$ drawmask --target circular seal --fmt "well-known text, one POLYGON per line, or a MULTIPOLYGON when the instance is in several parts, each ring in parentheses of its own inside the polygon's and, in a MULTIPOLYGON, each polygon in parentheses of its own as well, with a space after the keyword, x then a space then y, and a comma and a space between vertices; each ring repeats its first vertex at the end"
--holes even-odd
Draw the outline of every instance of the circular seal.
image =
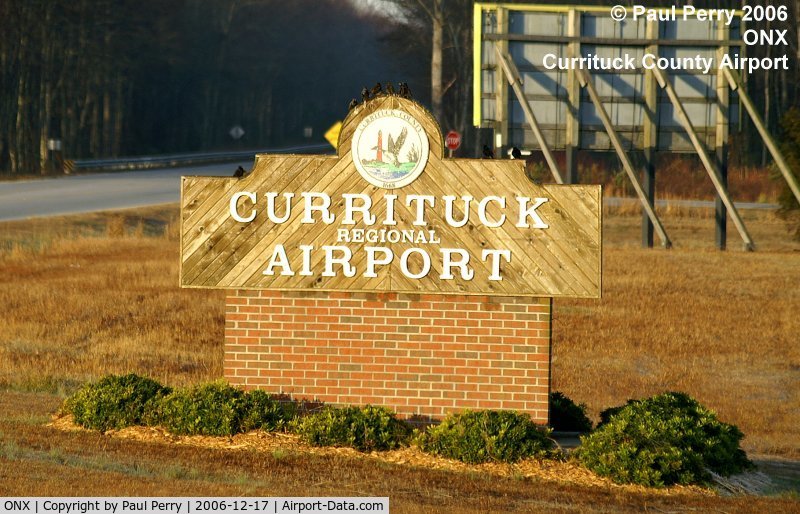
POLYGON ((354 165, 363 178, 373 185, 387 189, 400 188, 414 181, 424 170, 429 154, 429 144, 427 135, 419 122, 406 111, 383 109, 375 112, 363 119, 354 132, 351 151, 354 165))

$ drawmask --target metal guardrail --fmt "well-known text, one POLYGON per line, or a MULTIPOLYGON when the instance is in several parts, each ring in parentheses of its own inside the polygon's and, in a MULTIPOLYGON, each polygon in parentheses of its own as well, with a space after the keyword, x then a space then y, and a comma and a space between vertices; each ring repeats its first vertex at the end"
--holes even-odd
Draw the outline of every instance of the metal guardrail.
POLYGON ((65 161, 65 168, 70 172, 81 170, 128 170, 145 169, 161 167, 174 167, 197 164, 234 161, 243 159, 252 158, 257 154, 264 153, 274 154, 300 152, 305 153, 325 153, 334 149, 327 143, 295 146, 290 147, 222 152, 192 153, 186 153, 152 156, 127 157, 119 158, 69 160, 65 161))

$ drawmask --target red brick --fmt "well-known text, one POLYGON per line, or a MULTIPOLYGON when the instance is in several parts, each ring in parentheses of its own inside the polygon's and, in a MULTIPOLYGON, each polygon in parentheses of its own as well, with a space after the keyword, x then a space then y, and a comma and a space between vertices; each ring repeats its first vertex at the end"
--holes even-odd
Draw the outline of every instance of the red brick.
POLYGON ((402 415, 422 414, 437 417, 468 408, 514 409, 529 412, 537 422, 546 423, 550 354, 550 299, 446 295, 330 293, 323 292, 301 293, 267 291, 236 291, 227 296, 224 371, 231 384, 289 393, 298 398, 317 399, 334 404, 380 404, 393 408, 402 415))

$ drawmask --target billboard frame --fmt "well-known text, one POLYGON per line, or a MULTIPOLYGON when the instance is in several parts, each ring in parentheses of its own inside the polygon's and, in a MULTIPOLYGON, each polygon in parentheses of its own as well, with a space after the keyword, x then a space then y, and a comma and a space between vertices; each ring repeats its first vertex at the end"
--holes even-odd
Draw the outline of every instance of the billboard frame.
MULTIPOLYGON (((610 13, 612 8, 600 6, 511 4, 477 2, 473 11, 473 125, 483 126, 482 100, 484 43, 493 40, 497 61, 495 71, 495 99, 498 113, 492 123, 495 130, 494 147, 500 150, 509 140, 509 84, 515 94, 556 182, 576 183, 578 178, 574 154, 580 145, 580 125, 581 89, 587 89, 593 107, 643 206, 642 242, 645 247, 653 247, 653 229, 657 231, 664 247, 671 248, 671 243, 654 211, 655 173, 654 156, 659 147, 658 88, 665 90, 660 101, 673 109, 679 125, 688 137, 693 152, 697 153, 717 192, 716 211, 716 245, 723 250, 726 245, 726 215, 730 214, 747 250, 754 250, 755 246, 727 190, 727 160, 730 119, 731 92, 736 91, 742 107, 747 111, 794 194, 800 202, 800 187, 748 96, 743 78, 738 73, 716 66, 716 101, 707 103, 715 107, 715 123, 700 133, 694 127, 690 116, 664 70, 643 70, 643 98, 646 109, 642 125, 643 139, 641 146, 632 141, 628 150, 624 147, 594 86, 591 74, 584 70, 567 69, 566 100, 568 105, 565 126, 566 179, 559 169, 528 100, 521 87, 522 78, 507 50, 511 40, 565 44, 569 56, 581 55, 580 44, 591 44, 643 48, 657 56, 661 46, 703 47, 716 50, 717 62, 736 45, 744 56, 744 41, 730 39, 730 26, 721 23, 717 25, 715 38, 703 40, 665 39, 660 37, 660 21, 646 21, 646 38, 602 38, 581 36, 581 15, 585 13, 610 13), (552 35, 508 34, 508 11, 521 12, 560 13, 567 15, 567 35, 552 35), (627 154, 632 149, 639 149, 644 153, 645 167, 641 183, 627 154), (496 12, 497 35, 489 38, 483 34, 483 14, 486 10, 496 12), (716 151, 712 155, 707 149, 712 131, 716 151)), ((734 10, 734 15, 741 18, 742 10, 734 10)), ((676 15, 683 15, 684 9, 676 9, 676 15)), ((744 21, 740 21, 740 28, 744 31, 744 21)))

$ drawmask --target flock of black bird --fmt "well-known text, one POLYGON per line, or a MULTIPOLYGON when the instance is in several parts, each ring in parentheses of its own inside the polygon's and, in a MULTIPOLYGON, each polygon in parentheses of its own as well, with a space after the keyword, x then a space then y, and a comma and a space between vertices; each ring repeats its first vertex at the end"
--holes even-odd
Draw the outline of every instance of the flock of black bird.
MULTIPOLYGON (((373 98, 380 96, 398 96, 402 98, 411 99, 412 97, 410 89, 407 83, 403 82, 398 83, 398 89, 396 92, 391 82, 387 82, 385 89, 382 86, 380 82, 376 83, 371 89, 364 87, 361 92, 361 98, 364 103, 373 98)), ((356 107, 359 103, 357 99, 353 98, 350 103, 348 109, 351 110, 356 107)))

